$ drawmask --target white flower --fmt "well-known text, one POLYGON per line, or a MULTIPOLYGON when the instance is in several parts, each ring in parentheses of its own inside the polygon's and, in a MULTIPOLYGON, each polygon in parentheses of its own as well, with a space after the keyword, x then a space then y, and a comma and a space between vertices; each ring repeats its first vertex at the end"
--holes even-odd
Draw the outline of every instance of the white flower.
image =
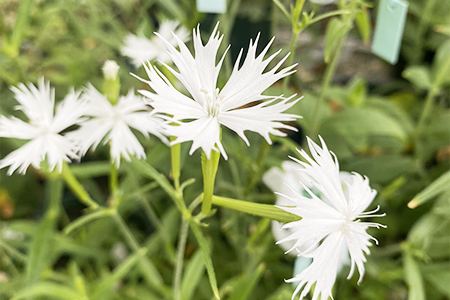
POLYGON ((119 167, 121 155, 127 160, 130 160, 130 154, 142 159, 146 157, 142 146, 130 128, 138 130, 148 138, 150 133, 158 137, 163 141, 167 143, 167 138, 162 134, 161 119, 151 114, 141 97, 137 96, 131 91, 125 96, 120 96, 117 104, 113 105, 98 91, 90 84, 85 91, 84 96, 87 102, 86 107, 86 116, 93 117, 82 123, 79 129, 69 133, 68 137, 75 141, 79 148, 81 155, 85 155, 89 148, 96 148, 102 141, 111 143, 110 155, 113 162, 119 167))
POLYGON ((259 133, 271 144, 270 134, 285 136, 286 134, 278 129, 284 129, 297 130, 293 127, 280 122, 283 121, 292 121, 300 116, 282 113, 299 100, 288 102, 293 97, 287 98, 262 95, 265 90, 278 80, 293 73, 294 64, 277 72, 287 57, 286 55, 273 69, 264 72, 269 64, 281 50, 264 60, 273 39, 257 57, 256 52, 259 35, 253 44, 251 40, 247 55, 239 69, 243 52, 240 52, 231 75, 224 87, 220 91, 217 87, 217 80, 221 66, 224 60, 225 53, 216 66, 216 56, 223 37, 217 31, 217 25, 213 31, 209 40, 206 45, 202 44, 199 27, 193 31, 193 38, 195 53, 195 59, 182 41, 174 35, 177 40, 180 51, 176 50, 170 42, 159 36, 169 50, 169 54, 178 70, 177 71, 165 65, 185 87, 192 98, 187 96, 175 89, 166 77, 157 69, 150 65, 145 67, 150 81, 140 79, 148 84, 154 92, 144 91, 139 91, 150 100, 149 104, 159 113, 164 113, 171 116, 176 120, 186 120, 175 126, 169 126, 168 133, 178 138, 172 143, 181 143, 187 141, 193 141, 190 154, 200 147, 209 159, 212 150, 221 152, 226 160, 227 156, 220 140, 220 125, 224 125, 237 133, 248 145, 250 143, 243 132, 247 130, 259 133))
MULTIPOLYGON (((137 67, 141 66, 143 61, 150 61, 156 59, 160 60, 162 62, 167 63, 171 62, 171 57, 166 53, 166 48, 159 38, 155 36, 151 39, 144 37, 140 37, 130 33, 125 37, 124 44, 121 49, 122 55, 126 56, 132 59, 133 64, 137 67)), ((167 40, 171 45, 176 45, 177 40, 173 37, 172 33, 175 33, 182 41, 186 41, 189 37, 189 31, 178 23, 178 21, 163 21, 160 26, 158 33, 167 40)))
POLYGON ((118 74, 118 72, 120 68, 116 62, 112 60, 106 60, 102 68, 103 73, 105 78, 107 79, 111 79, 113 80, 117 78, 118 74))
POLYGON ((60 173, 63 161, 70 162, 70 160, 78 157, 75 150, 75 145, 65 136, 61 132, 71 126, 81 122, 84 109, 82 101, 79 98, 79 93, 71 91, 57 107, 55 112, 55 100, 54 89, 50 89, 50 84, 42 78, 37 87, 30 83, 28 87, 22 84, 12 88, 16 99, 20 104, 16 108, 24 113, 30 122, 25 122, 17 118, 13 117, 9 119, 4 116, 0 116, 0 137, 15 138, 29 141, 18 149, 12 152, 0 161, 0 169, 9 166, 8 174, 11 175, 16 169, 20 173, 25 173, 27 168, 31 165, 36 168, 40 168, 40 163, 46 159, 50 170, 57 169, 60 173))
POLYGON ((311 2, 319 5, 324 5, 322 6, 330 4, 337 2, 336 0, 310 0, 311 2))
POLYGON ((380 209, 368 212, 364 212, 374 199, 376 192, 370 188, 368 179, 354 173, 342 183, 339 174, 339 167, 337 159, 327 148, 321 137, 322 148, 308 138, 308 143, 312 158, 303 150, 299 151, 300 155, 308 162, 293 159, 302 166, 302 170, 309 178, 309 183, 319 191, 321 199, 315 195, 306 184, 300 183, 310 196, 306 197, 292 189, 296 195, 292 197, 285 195, 294 206, 278 206, 283 210, 301 217, 300 221, 285 224, 284 228, 292 228, 295 232, 277 243, 294 241, 294 246, 288 251, 297 250, 299 256, 311 257, 313 261, 310 266, 287 282, 299 282, 292 298, 301 290, 300 299, 306 296, 314 283, 315 287, 312 300, 317 300, 320 294, 321 299, 328 299, 331 295, 331 290, 334 284, 339 267, 346 258, 350 257, 350 271, 348 278, 352 276, 356 266, 360 275, 359 282, 363 279, 364 271, 365 254, 369 254, 370 239, 378 242, 365 231, 370 227, 385 227, 377 223, 361 222, 361 218, 384 216, 372 214, 380 209), (308 250, 302 247, 307 244, 311 245, 308 250))

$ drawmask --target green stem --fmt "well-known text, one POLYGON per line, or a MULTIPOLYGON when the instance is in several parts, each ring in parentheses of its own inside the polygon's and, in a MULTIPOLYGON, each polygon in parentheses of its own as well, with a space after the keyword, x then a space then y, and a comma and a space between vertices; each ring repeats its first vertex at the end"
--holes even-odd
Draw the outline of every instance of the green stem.
POLYGON ((252 171, 249 177, 248 183, 245 191, 244 192, 244 197, 246 197, 250 195, 254 187, 258 182, 259 181, 261 172, 263 168, 264 161, 268 154, 270 149, 270 146, 265 140, 261 141, 261 142, 259 151, 258 156, 255 162, 255 167, 252 171))
POLYGON ((202 161, 203 181, 204 191, 203 201, 201 211, 205 216, 209 214, 211 209, 213 193, 214 191, 214 184, 219 162, 220 153, 212 150, 210 154, 211 157, 208 159, 205 153, 202 151, 202 161))
POLYGON ((337 64, 339 60, 343 45, 344 39, 345 41, 346 33, 339 42, 334 55, 331 62, 327 66, 320 93, 314 109, 313 114, 311 125, 310 136, 316 136, 318 132, 320 125, 320 119, 321 109, 325 100, 325 96, 326 92, 329 88, 331 82, 334 76, 336 70, 337 64))
POLYGON ((27 260, 26 256, 19 251, 14 248, 7 243, 0 240, 0 248, 3 248, 5 252, 9 253, 9 255, 22 262, 23 263, 25 263, 27 260))
MULTIPOLYGON (((177 192, 179 189, 180 185, 179 181, 180 175, 180 158, 181 144, 179 143, 171 146, 171 158, 172 176, 174 181, 175 189, 177 192)), ((172 141, 176 139, 176 137, 171 136, 170 139, 172 141)))
POLYGON ((212 196, 212 203, 216 205, 232 209, 253 215, 272 219, 281 222, 286 223, 295 221, 299 221, 301 218, 297 216, 284 211, 278 208, 273 205, 256 203, 240 200, 224 197, 216 196, 212 196))
POLYGON ((29 251, 26 269, 26 286, 29 287, 35 284, 39 279, 43 271, 51 265, 51 262, 54 258, 54 248, 53 248, 55 232, 59 215, 63 186, 62 180, 55 173, 50 173, 47 182, 47 190, 49 197, 48 207, 44 216, 37 226, 29 251))
MULTIPOLYGON (((167 295, 168 291, 166 289, 161 276, 153 264, 149 261, 145 255, 140 255, 140 266, 143 271, 143 274, 147 280, 147 282, 151 285, 161 293, 167 295)), ((134 236, 131 232, 121 216, 116 212, 112 215, 113 219, 127 241, 133 252, 138 253, 140 252, 141 248, 139 244, 134 236)))
POLYGON ((113 201, 113 205, 117 207, 120 203, 120 200, 117 194, 118 182, 118 171, 115 163, 113 162, 111 162, 110 175, 109 179, 110 191, 110 196, 112 197, 113 201))
POLYGON ((428 91, 423 110, 421 115, 415 132, 416 158, 419 159, 421 154, 419 148, 419 140, 424 129, 425 125, 429 118, 432 111, 435 96, 438 94, 440 88, 439 88, 445 76, 448 76, 448 70, 450 70, 450 55, 449 55, 437 72, 432 85, 428 91))
MULTIPOLYGON (((293 62, 295 55, 296 46, 297 38, 301 31, 297 31, 293 29, 292 32, 291 40, 290 45, 290 54, 286 65, 289 66, 290 66, 294 63, 293 62)), ((282 85, 283 94, 286 94, 289 84, 291 76, 285 76, 283 80, 283 87, 282 85)))
POLYGON ((184 256, 187 239, 188 235, 189 223, 183 218, 181 218, 180 232, 177 249, 177 255, 175 271, 174 276, 174 280, 173 289, 174 299, 177 300, 181 299, 181 282, 184 260, 184 256))
POLYGON ((65 161, 63 165, 61 174, 67 185, 78 198, 80 201, 90 208, 94 210, 98 209, 99 208, 98 204, 93 201, 90 196, 73 174, 70 169, 70 168, 65 161))
POLYGON ((168 239, 169 235, 166 228, 163 225, 159 219, 157 215, 153 209, 150 205, 143 197, 139 197, 149 220, 158 230, 161 234, 163 241, 164 242, 166 251, 170 259, 174 261, 175 253, 174 255, 174 250, 168 239))

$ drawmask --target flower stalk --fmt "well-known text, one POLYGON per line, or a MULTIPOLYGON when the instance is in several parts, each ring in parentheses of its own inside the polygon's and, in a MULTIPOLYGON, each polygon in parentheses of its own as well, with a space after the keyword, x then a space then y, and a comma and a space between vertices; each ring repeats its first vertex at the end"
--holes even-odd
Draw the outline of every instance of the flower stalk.
POLYGON ((205 153, 202 151, 202 166, 204 189, 204 193, 201 211, 203 215, 207 215, 211 212, 212 200, 214 189, 214 184, 216 175, 218 168, 220 153, 216 151, 211 151, 211 157, 208 159, 205 153))
POLYGON ((216 205, 228 208, 239 211, 256 216, 268 218, 274 220, 285 223, 297 221, 301 220, 301 218, 297 216, 290 213, 284 211, 278 208, 273 205, 256 203, 240 200, 224 197, 216 196, 212 196, 212 203, 216 205))
POLYGON ((68 186, 81 202, 93 210, 97 210, 99 207, 97 203, 91 199, 90 195, 87 192, 81 184, 76 178, 70 169, 70 168, 66 162, 64 162, 62 168, 61 175, 62 177, 65 181, 68 186))

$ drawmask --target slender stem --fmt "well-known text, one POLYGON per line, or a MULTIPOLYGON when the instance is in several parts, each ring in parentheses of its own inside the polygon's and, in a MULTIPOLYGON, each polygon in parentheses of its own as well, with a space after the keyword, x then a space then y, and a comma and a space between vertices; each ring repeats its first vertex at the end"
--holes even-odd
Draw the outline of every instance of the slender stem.
POLYGON ((131 248, 135 251, 137 251, 141 248, 139 244, 134 236, 129 229, 122 217, 116 212, 117 213, 113 214, 113 218, 122 233, 126 239, 131 248))
POLYGON ((90 208, 94 210, 98 209, 99 208, 98 204, 93 201, 90 196, 84 188, 76 178, 71 171, 69 166, 64 161, 61 174, 67 185, 78 198, 80 201, 90 208))
POLYGON ((333 57, 331 62, 327 66, 320 93, 314 109, 313 114, 310 131, 311 131, 310 135, 313 136, 317 135, 320 123, 320 118, 321 108, 325 100, 325 96, 326 92, 329 88, 331 82, 334 76, 336 70, 337 64, 339 60, 343 45, 346 35, 344 35, 337 46, 336 51, 333 57))
MULTIPOLYGON (((161 276, 158 271, 144 255, 141 255, 140 258, 141 265, 139 266, 143 269, 143 274, 147 280, 148 283, 158 290, 161 294, 167 295, 168 292, 164 284, 161 276)), ((129 229, 122 217, 116 212, 112 216, 115 222, 130 246, 134 252, 140 252, 141 248, 138 242, 132 233, 129 229)))
POLYGON ((177 249, 177 256, 175 269, 174 278, 173 289, 174 299, 177 300, 181 299, 181 283, 182 275, 184 260, 184 256, 187 239, 188 235, 189 223, 183 218, 181 218, 180 232, 177 249))
POLYGON ((113 201, 113 205, 117 206, 116 207, 120 204, 120 200, 118 196, 117 197, 118 179, 118 171, 115 163, 113 162, 111 162, 110 175, 109 179, 110 191, 110 196, 112 197, 113 201))
POLYGON ((256 169, 253 169, 249 177, 248 183, 246 188, 244 192, 244 197, 246 197, 251 194, 251 192, 253 188, 257 183, 259 181, 261 172, 263 168, 264 161, 268 154, 270 149, 270 145, 264 140, 262 140, 260 146, 258 156, 255 162, 256 169))
MULTIPOLYGON (((181 146, 179 143, 171 146, 171 167, 172 175, 174 182, 175 190, 178 191, 180 186, 179 180, 180 178, 180 156, 181 146)), ((171 142, 177 138, 171 136, 170 138, 171 142)))
POLYGON ((449 55, 442 65, 440 65, 435 77, 433 83, 431 87, 428 91, 423 110, 421 115, 415 132, 416 158, 419 159, 420 155, 419 144, 419 140, 424 129, 424 127, 432 111, 435 96, 436 96, 439 91, 439 88, 445 76, 447 76, 448 72, 450 68, 450 57, 449 55))
POLYGON ((25 263, 27 261, 27 257, 23 254, 7 243, 0 240, 0 248, 3 248, 5 252, 10 253, 8 254, 12 256, 16 259, 19 260, 23 263, 25 263))
POLYGON ((217 172, 220 155, 220 153, 212 150, 210 154, 211 157, 208 159, 205 153, 202 151, 202 163, 204 194, 202 206, 201 211, 205 216, 209 214, 211 209, 213 192, 214 192, 214 187, 215 177, 217 172))
POLYGON ((168 238, 168 233, 166 229, 161 222, 153 209, 150 205, 143 197, 139 197, 146 213, 148 218, 161 234, 167 253, 169 257, 169 258, 174 260, 175 254, 174 255, 174 250, 168 238))
POLYGON ((257 216, 264 217, 279 221, 285 223, 296 221, 302 219, 298 216, 289 213, 273 205, 256 203, 224 197, 216 196, 212 196, 212 202, 213 204, 232 209, 250 214, 257 216))
MULTIPOLYGON (((299 29, 298 31, 293 28, 292 33, 290 45, 290 55, 287 62, 287 66, 291 66, 293 63, 293 62, 295 55, 296 46, 297 38, 301 31, 299 29)), ((291 76, 285 76, 283 80, 283 84, 282 89, 284 94, 286 94, 289 84, 291 76)))

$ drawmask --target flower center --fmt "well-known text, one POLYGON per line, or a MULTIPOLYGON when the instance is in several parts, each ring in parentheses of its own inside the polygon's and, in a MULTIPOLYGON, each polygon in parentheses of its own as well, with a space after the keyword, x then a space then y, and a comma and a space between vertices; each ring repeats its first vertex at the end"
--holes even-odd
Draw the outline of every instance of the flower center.
POLYGON ((220 111, 220 106, 224 97, 222 95, 219 99, 218 97, 219 93, 219 88, 216 88, 213 95, 211 95, 208 91, 204 89, 200 89, 201 92, 205 94, 206 102, 206 110, 209 116, 216 117, 217 117, 220 111))

